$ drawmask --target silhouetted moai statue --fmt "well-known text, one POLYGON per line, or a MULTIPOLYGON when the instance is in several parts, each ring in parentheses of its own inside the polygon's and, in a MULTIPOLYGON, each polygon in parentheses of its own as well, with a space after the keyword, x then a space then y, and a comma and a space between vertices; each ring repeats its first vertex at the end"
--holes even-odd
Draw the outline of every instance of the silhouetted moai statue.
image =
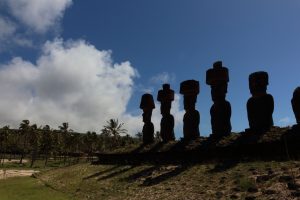
POLYGON ((187 140, 192 140, 197 138, 200 136, 199 127, 200 120, 200 116, 199 112, 195 109, 196 102, 197 100, 197 96, 199 93, 199 82, 195 80, 189 80, 182 82, 180 86, 180 94, 184 94, 184 108, 186 112, 184 115, 183 122, 183 129, 184 139, 187 140))
POLYGON ((143 120, 144 124, 142 132, 143 134, 143 143, 145 144, 149 144, 153 142, 154 140, 154 126, 152 122, 151 123, 152 111, 155 107, 153 96, 150 94, 144 94, 141 99, 140 107, 143 111, 143 120))
POLYGON ((258 133, 263 133, 269 130, 273 125, 273 120, 272 116, 274 109, 274 101, 272 95, 268 94, 267 93, 268 77, 268 73, 267 72, 259 71, 261 72, 256 72, 249 75, 249 88, 252 95, 252 97, 248 100, 247 105, 248 120, 249 122, 250 130, 255 132, 258 133))
POLYGON ((167 142, 173 140, 175 140, 174 131, 174 117, 170 113, 172 101, 174 100, 174 91, 170 89, 170 85, 168 84, 163 84, 163 90, 160 90, 158 91, 157 100, 161 102, 161 108, 160 106, 162 117, 160 125, 161 127, 160 132, 163 142, 167 142))
POLYGON ((294 91, 292 100, 291 100, 293 111, 294 112, 297 123, 297 127, 300 127, 300 87, 297 87, 294 91))
POLYGON ((229 74, 227 68, 222 66, 222 61, 218 61, 213 64, 213 69, 207 70, 206 75, 206 84, 211 85, 211 93, 212 99, 214 103, 210 109, 211 121, 212 130, 213 136, 220 138, 229 135, 231 132, 231 124, 230 120, 231 116, 231 107, 230 103, 226 100, 226 96, 229 79, 229 74))

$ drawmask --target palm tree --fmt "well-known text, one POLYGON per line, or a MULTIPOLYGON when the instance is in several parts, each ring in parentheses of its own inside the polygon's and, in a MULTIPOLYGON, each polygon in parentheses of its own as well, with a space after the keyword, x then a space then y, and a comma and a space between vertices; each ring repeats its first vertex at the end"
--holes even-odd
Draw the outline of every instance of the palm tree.
POLYGON ((36 124, 34 124, 30 126, 30 132, 28 136, 30 151, 31 149, 31 162, 30 167, 33 167, 34 162, 35 162, 38 150, 39 142, 39 131, 36 124))
POLYGON ((45 157, 45 161, 44 165, 46 168, 48 160, 50 154, 53 149, 53 135, 52 130, 51 130, 49 125, 45 125, 42 130, 41 143, 41 151, 44 153, 45 157))
POLYGON ((67 156, 70 150, 72 143, 72 134, 70 134, 74 131, 70 129, 69 130, 69 126, 67 122, 64 122, 61 127, 60 125, 59 127, 62 138, 62 144, 64 155, 64 166, 66 163, 67 156))
POLYGON ((127 130, 122 128, 124 125, 124 123, 120 123, 119 124, 118 119, 109 119, 111 120, 107 121, 107 125, 104 125, 104 129, 106 129, 111 136, 116 137, 120 136, 122 134, 126 134, 127 132, 127 130))
POLYGON ((9 133, 10 131, 9 126, 5 126, 1 129, 0 134, 0 149, 2 152, 2 156, 0 158, 0 165, 3 158, 2 166, 4 164, 5 156, 6 152, 7 154, 8 140, 9 133))
POLYGON ((19 128, 20 132, 19 132, 22 139, 21 141, 23 142, 21 152, 21 156, 19 164, 22 164, 23 159, 26 152, 28 139, 28 135, 30 131, 30 121, 28 120, 23 120, 21 123, 19 128))
POLYGON ((87 153, 87 161, 91 160, 93 154, 96 149, 97 141, 97 136, 96 132, 92 132, 88 131, 83 137, 83 142, 85 146, 85 153, 87 153))
POLYGON ((127 132, 127 130, 121 127, 125 126, 124 125, 124 123, 119 123, 118 119, 109 119, 111 120, 107 121, 107 125, 104 125, 104 129, 102 129, 102 132, 108 134, 113 137, 113 141, 112 142, 114 143, 113 146, 119 146, 119 143, 121 134, 126 134, 127 132))

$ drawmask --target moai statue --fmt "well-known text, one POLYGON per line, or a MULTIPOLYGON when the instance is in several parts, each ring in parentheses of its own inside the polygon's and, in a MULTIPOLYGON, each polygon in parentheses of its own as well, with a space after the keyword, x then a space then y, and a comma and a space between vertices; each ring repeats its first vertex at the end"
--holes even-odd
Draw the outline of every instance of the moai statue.
POLYGON ((163 142, 167 142, 170 141, 175 140, 174 131, 174 117, 170 113, 172 101, 174 100, 174 91, 170 89, 170 85, 168 84, 163 84, 163 89, 158 91, 157 100, 161 102, 161 108, 160 106, 162 116, 161 123, 160 122, 161 127, 160 132, 163 142))
POLYGON ((182 82, 180 85, 180 94, 184 95, 184 108, 186 112, 184 115, 183 122, 183 129, 184 139, 187 140, 192 140, 197 138, 200 136, 199 127, 200 120, 200 116, 199 112, 195 109, 196 102, 197 100, 197 96, 199 93, 199 82, 195 80, 189 80, 182 82))
POLYGON ((206 84, 211 86, 211 93, 212 99, 214 103, 210 110, 211 120, 212 132, 212 136, 219 138, 229 135, 231 132, 231 124, 230 120, 231 116, 231 107, 230 103, 226 100, 226 96, 229 79, 229 74, 227 68, 222 66, 222 61, 218 61, 213 64, 213 69, 207 70, 206 75, 206 84))
POLYGON ((268 77, 268 73, 267 72, 259 71, 261 72, 256 72, 249 75, 249 88, 252 95, 252 97, 248 100, 247 105, 248 120, 249 122, 250 130, 255 132, 258 133, 263 133, 269 130, 273 125, 273 120, 272 116, 274 109, 274 101, 272 95, 268 94, 267 93, 268 77))
POLYGON ((154 126, 152 122, 151 121, 152 111, 155 107, 154 101, 152 95, 147 93, 143 95, 141 99, 140 107, 143 111, 143 120, 144 124, 142 132, 143 134, 143 143, 145 144, 149 144, 153 142, 154 140, 154 126))
POLYGON ((293 111, 294 112, 297 123, 297 127, 300 127, 300 87, 297 87, 294 91, 292 100, 291 100, 293 111))

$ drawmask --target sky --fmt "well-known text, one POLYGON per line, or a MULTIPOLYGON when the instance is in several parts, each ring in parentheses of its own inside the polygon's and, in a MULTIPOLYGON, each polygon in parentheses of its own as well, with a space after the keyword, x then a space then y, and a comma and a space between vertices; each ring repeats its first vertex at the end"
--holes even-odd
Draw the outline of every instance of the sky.
MULTIPOLYGON (((87 1, 71 0, 0 0, 0 126, 8 125, 17 128, 23 118, 39 125, 49 124, 52 128, 56 128, 63 122, 69 122, 70 128, 78 132, 95 131, 99 133, 106 121, 112 118, 117 118, 125 124, 129 134, 133 135, 142 130, 142 112, 139 108, 141 95, 147 92, 152 94, 155 100, 163 83, 169 83, 176 94, 171 111, 175 118, 175 133, 177 138, 182 137, 183 97, 179 93, 180 83, 185 80, 194 79, 200 81, 200 93, 198 97, 196 107, 200 114, 200 134, 207 137, 211 132, 209 111, 212 104, 209 86, 205 84, 205 74, 215 61, 221 60, 229 70, 230 79, 227 100, 231 102, 232 112, 231 120, 233 131, 238 132, 248 128, 246 103, 250 95, 248 84, 248 77, 250 73, 263 70, 269 73, 268 93, 273 95, 275 103, 273 118, 276 126, 287 126, 296 123, 290 102, 294 88, 300 85, 298 60, 300 56, 300 0, 248 0, 244 1, 232 0, 191 0, 187 1, 173 0, 130 0, 126 1, 108 0, 87 1)), ((158 131, 161 118, 159 108, 160 104, 156 101, 156 108, 153 112, 152 121, 158 131)))

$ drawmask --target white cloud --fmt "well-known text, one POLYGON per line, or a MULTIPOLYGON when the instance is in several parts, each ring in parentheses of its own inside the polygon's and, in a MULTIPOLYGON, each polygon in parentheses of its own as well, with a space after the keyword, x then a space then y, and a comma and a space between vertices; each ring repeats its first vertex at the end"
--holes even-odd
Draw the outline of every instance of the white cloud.
POLYGON ((23 37, 18 34, 13 37, 15 38, 11 38, 11 40, 15 45, 23 47, 29 47, 33 48, 34 46, 33 41, 30 39, 23 37))
POLYGON ((72 4, 72 0, 4 0, 8 6, 10 10, 12 15, 28 27, 39 33, 44 33, 54 26, 60 21, 63 16, 65 10, 72 4))
POLYGON ((61 40, 52 41, 45 44, 42 56, 37 60, 35 64, 25 61, 21 58, 15 58, 8 64, 0 66, 0 91, 2 94, 0 101, 0 120, 2 124, 10 124, 16 127, 22 119, 30 119, 33 123, 44 124, 49 124, 56 127, 64 121, 68 121, 73 129, 81 131, 92 130, 99 130, 105 121, 111 118, 120 117, 125 114, 127 103, 132 94, 133 78, 137 75, 136 71, 129 62, 125 62, 118 64, 113 64, 110 51, 99 51, 93 46, 83 41, 75 41, 66 43, 61 40))
POLYGON ((292 123, 292 121, 290 117, 285 117, 280 119, 279 118, 279 122, 278 120, 279 124, 280 124, 284 126, 291 125, 292 123))
POLYGON ((175 74, 171 74, 167 72, 163 72, 161 73, 160 73, 150 78, 150 82, 154 84, 159 84, 170 83, 175 81, 175 74))
POLYGON ((6 18, 5 18, 1 16, 0 17, 0 40, 3 40, 10 36, 14 34, 16 30, 16 25, 6 18))
POLYGON ((18 45, 16 46, 29 47, 33 47, 33 44, 31 40, 24 37, 20 34, 17 33, 17 31, 18 27, 16 23, 12 22, 9 18, 5 17, 4 17, 0 15, 0 52, 11 46, 18 45))
MULTIPOLYGON (((133 79, 138 76, 137 72, 128 61, 118 64, 113 62, 110 51, 101 51, 82 40, 65 42, 59 39, 57 39, 51 42, 47 42, 44 46, 42 55, 33 63, 26 61, 21 58, 17 57, 11 60, 8 64, 0 65, 0 93, 2 94, 0 100, 0 121, 2 126, 7 125, 17 128, 22 119, 28 119, 33 123, 40 125, 50 124, 54 129, 63 122, 69 122, 71 128, 77 131, 84 132, 88 130, 99 131, 109 118, 116 118, 125 123, 125 127, 129 130, 129 134, 133 135, 142 130, 143 125, 141 112, 137 115, 128 114, 126 110, 128 102, 133 93, 134 83, 133 79)), ((175 95, 175 99, 171 111, 175 118, 175 123, 177 127, 182 126, 183 111, 179 110, 180 99, 179 95, 175 95)), ((161 117, 159 106, 161 105, 156 101, 156 108, 153 112, 153 121, 158 131, 161 117)))
POLYGON ((9 51, 15 47, 21 47, 40 48, 41 44, 45 41, 41 36, 42 34, 49 33, 53 33, 57 35, 60 29, 60 22, 63 16, 66 9, 72 4, 72 0, 0 0, 0 14, 2 10, 5 15, 0 15, 0 52, 9 51), (38 42, 40 38, 43 42, 38 42))

